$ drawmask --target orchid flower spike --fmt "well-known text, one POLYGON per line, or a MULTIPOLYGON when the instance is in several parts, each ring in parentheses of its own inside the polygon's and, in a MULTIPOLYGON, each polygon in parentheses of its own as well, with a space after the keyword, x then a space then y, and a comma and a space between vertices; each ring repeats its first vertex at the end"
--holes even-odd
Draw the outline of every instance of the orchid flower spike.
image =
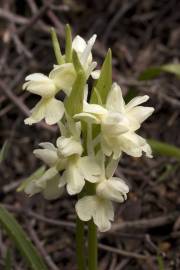
POLYGON ((69 195, 73 195, 80 194, 75 206, 78 217, 83 221, 87 221, 92 220, 101 232, 108 231, 111 227, 111 223, 114 219, 114 211, 113 202, 123 203, 127 198, 129 187, 123 179, 114 176, 122 152, 134 157, 140 157, 144 152, 148 158, 152 158, 152 153, 151 148, 145 139, 136 133, 142 124, 153 112, 155 108, 142 106, 149 98, 147 95, 136 97, 126 104, 123 98, 120 86, 116 83, 112 83, 112 66, 111 68, 112 57, 109 49, 101 70, 101 77, 99 70, 95 70, 97 63, 93 60, 92 51, 97 35, 93 35, 87 42, 80 36, 76 36, 72 42, 72 37, 70 28, 67 24, 66 31, 66 42, 65 55, 62 54, 55 31, 52 29, 52 36, 54 51, 58 65, 54 65, 54 67, 48 76, 40 73, 35 73, 26 77, 23 89, 40 96, 40 100, 31 111, 31 115, 25 120, 25 124, 32 124, 37 123, 44 119, 48 125, 58 124, 60 130, 60 134, 56 140, 55 145, 49 142, 44 142, 39 144, 40 147, 33 152, 37 158, 44 162, 45 166, 38 174, 34 174, 27 181, 23 182, 19 189, 24 191, 29 196, 39 193, 49 200, 58 199, 66 189, 69 195), (92 92, 88 93, 88 79, 90 76, 97 81, 92 92), (58 99, 58 94, 61 90, 65 93, 65 98, 64 103, 58 99))

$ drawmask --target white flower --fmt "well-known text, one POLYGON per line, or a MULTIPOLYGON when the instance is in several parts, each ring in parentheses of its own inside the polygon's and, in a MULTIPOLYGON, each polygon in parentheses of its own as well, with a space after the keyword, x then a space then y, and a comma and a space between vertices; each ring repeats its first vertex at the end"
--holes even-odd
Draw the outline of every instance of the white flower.
POLYGON ((117 166, 118 162, 113 162, 110 166, 110 164, 105 168, 105 162, 104 155, 99 151, 97 158, 101 164, 101 174, 99 180, 96 184, 96 194, 92 196, 85 196, 79 200, 76 204, 76 212, 80 219, 84 221, 89 221, 92 217, 94 222, 97 226, 101 232, 109 230, 111 226, 111 222, 114 218, 114 211, 112 201, 122 203, 127 199, 127 193, 129 192, 129 188, 125 182, 121 179, 117 177, 113 177, 114 170, 117 166), (108 179, 107 177, 108 174, 108 179))
MULTIPOLYGON (((56 147, 50 143, 41 143, 40 145, 44 149, 38 149, 34 150, 35 156, 40 159, 51 168, 48 170, 56 171, 59 176, 59 172, 65 171, 59 177, 59 187, 62 188, 65 184, 70 195, 78 194, 83 189, 86 180, 92 183, 94 183, 98 181, 101 171, 99 166, 94 158, 87 156, 81 157, 83 150, 80 139, 75 138, 72 136, 67 138, 62 136, 58 138, 56 143, 58 147, 56 147)), ((41 179, 41 183, 46 182, 47 178, 46 176, 45 179, 41 179)))
POLYGON ((30 196, 32 196, 37 193, 42 193, 45 199, 51 200, 60 197, 63 191, 63 187, 65 184, 59 173, 59 169, 64 169, 65 165, 65 160, 61 160, 61 164, 58 164, 59 159, 58 161, 57 149, 53 144, 46 142, 45 143, 41 143, 40 146, 44 149, 37 149, 33 152, 37 158, 41 159, 44 163, 50 167, 50 168, 45 171, 42 171, 42 173, 36 177, 37 176, 35 176, 26 183, 25 184, 23 188, 26 194, 30 196))
POLYGON ((100 71, 98 70, 93 71, 95 68, 97 64, 96 62, 93 62, 91 51, 94 44, 97 36, 95 35, 92 36, 86 44, 86 42, 83 38, 78 35, 74 38, 74 39, 72 43, 72 48, 78 53, 79 59, 85 71, 87 79, 90 75, 95 79, 98 79, 100 75, 100 71))
MULTIPOLYGON (((62 136, 57 139, 57 151, 59 158, 66 158, 66 165, 62 176, 63 180, 67 185, 67 190, 70 195, 78 194, 83 189, 86 180, 92 183, 97 182, 99 178, 101 170, 98 164, 96 159, 90 156, 85 156, 81 157, 82 153, 83 153, 83 149, 80 137, 81 133, 81 127, 80 122, 75 122, 67 116, 68 124, 68 129, 72 135, 69 137, 62 136)), ((64 134, 67 136, 69 133, 64 131, 64 134)))
POLYGON ((140 128, 142 122, 146 120, 153 112, 155 110, 151 107, 137 106, 149 99, 147 95, 141 97, 137 97, 133 99, 127 104, 125 104, 120 87, 115 83, 114 83, 110 92, 107 98, 107 101, 104 107, 100 105, 94 104, 89 104, 84 100, 83 112, 75 115, 74 119, 80 119, 86 121, 90 123, 101 124, 101 143, 103 151, 109 157, 113 152, 114 159, 118 159, 122 152, 124 152, 135 157, 140 157, 144 151, 148 157, 152 157, 151 149, 146 140, 141 137, 134 132, 140 128))
POLYGON ((127 193, 129 192, 129 188, 128 187, 123 180, 116 177, 111 177, 109 180, 105 179, 101 182, 97 184, 96 189, 96 195, 92 196, 86 196, 80 199, 76 204, 76 211, 80 219, 84 221, 89 221, 92 217, 94 222, 97 226, 101 232, 103 232, 109 230, 111 226, 111 221, 115 220, 114 219, 114 211, 112 201, 123 203, 127 198, 127 193))
POLYGON ((67 184, 67 190, 70 195, 78 194, 83 188, 85 184, 85 180, 90 181, 88 182, 94 183, 98 181, 100 173, 100 168, 97 163, 96 160, 91 157, 87 156, 81 157, 82 152, 83 150, 81 144, 76 140, 72 138, 74 137, 68 138, 61 137, 57 139, 57 148, 51 149, 38 149, 34 151, 34 154, 52 168, 55 168, 57 172, 65 170, 62 175, 59 179, 59 188, 67 184))
POLYGON ((65 93, 69 93, 76 78, 76 74, 73 66, 70 62, 56 67, 50 72, 49 77, 43 74, 39 73, 35 73, 27 76, 25 80, 28 81, 23 85, 23 89, 35 94, 41 96, 41 99, 32 110, 29 118, 25 119, 25 123, 30 125, 38 122, 45 118, 46 124, 52 125, 58 122, 62 117, 64 113, 64 107, 63 103, 55 98, 55 95, 62 89, 65 93))

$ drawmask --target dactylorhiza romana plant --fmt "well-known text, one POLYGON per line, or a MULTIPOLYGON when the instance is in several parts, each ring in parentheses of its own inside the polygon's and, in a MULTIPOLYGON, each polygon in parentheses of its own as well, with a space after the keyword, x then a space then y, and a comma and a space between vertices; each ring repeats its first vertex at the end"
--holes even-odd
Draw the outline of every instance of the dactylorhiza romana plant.
POLYGON ((86 269, 86 260, 84 254, 84 224, 88 224, 88 270, 97 270, 97 249, 96 228, 101 232, 109 230, 114 219, 114 213, 113 202, 123 203, 127 198, 129 188, 124 180, 114 175, 120 159, 123 153, 135 157, 141 157, 144 153, 147 157, 152 158, 151 149, 146 140, 136 133, 141 125, 155 110, 151 107, 145 107, 141 105, 149 99, 148 95, 136 97, 126 104, 123 98, 120 86, 116 82, 112 82, 112 74, 111 51, 108 51, 101 70, 95 70, 97 63, 93 61, 92 48, 96 39, 95 34, 86 42, 82 37, 77 36, 72 40, 70 27, 66 25, 66 39, 65 54, 62 55, 55 31, 51 30, 53 45, 57 62, 53 67, 48 76, 40 73, 36 73, 26 76, 23 89, 39 96, 40 100, 31 111, 31 115, 25 120, 25 124, 31 125, 44 120, 49 125, 58 125, 60 132, 55 145, 50 142, 42 142, 39 149, 34 150, 34 155, 45 163, 46 169, 42 170, 35 176, 24 182, 19 189, 31 196, 40 192, 48 200, 59 199, 65 191, 71 196, 77 195, 77 201, 75 205, 75 209, 77 216, 77 252, 78 270, 86 269), (64 101, 59 100, 57 95, 60 91, 64 91, 65 97, 64 101), (92 89, 88 88, 89 78, 91 81, 92 89))

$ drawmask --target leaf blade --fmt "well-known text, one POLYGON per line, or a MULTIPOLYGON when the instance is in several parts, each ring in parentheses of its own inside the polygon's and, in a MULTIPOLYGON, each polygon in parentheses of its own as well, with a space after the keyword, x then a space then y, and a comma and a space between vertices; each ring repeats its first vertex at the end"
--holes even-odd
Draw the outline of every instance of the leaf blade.
POLYGON ((161 67, 162 71, 163 71, 175 74, 177 77, 180 77, 180 64, 167 64, 165 65, 164 65, 161 67))
POLYGON ((162 70, 160 66, 159 67, 153 66, 155 67, 150 67, 144 70, 140 75, 138 79, 138 80, 142 81, 151 80, 158 76, 162 73, 162 70))
POLYGON ((159 141, 153 139, 149 139, 148 142, 152 148, 152 150, 156 153, 167 156, 172 157, 176 157, 174 158, 180 159, 180 148, 176 147, 176 146, 165 143, 163 143, 159 141))
POLYGON ((160 75, 163 72, 171 73, 177 76, 178 77, 180 77, 180 64, 164 64, 166 65, 150 67, 144 70, 140 75, 138 79, 141 81, 144 81, 153 79, 160 75))
POLYGON ((6 255, 4 260, 5 264, 5 270, 12 270, 12 263, 11 252, 9 248, 8 248, 6 252, 6 255))

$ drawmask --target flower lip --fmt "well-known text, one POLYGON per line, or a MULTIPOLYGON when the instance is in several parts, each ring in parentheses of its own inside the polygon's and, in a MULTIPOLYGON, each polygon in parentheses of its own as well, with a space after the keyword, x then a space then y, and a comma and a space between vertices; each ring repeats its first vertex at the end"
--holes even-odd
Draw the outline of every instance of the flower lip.
POLYGON ((111 226, 111 221, 115 220, 114 219, 114 212, 112 203, 108 200, 105 200, 100 198, 95 195, 93 196, 86 196, 79 200, 78 201, 75 206, 77 214, 81 220, 85 221, 89 221, 92 217, 94 222, 102 233, 109 230, 111 226))

